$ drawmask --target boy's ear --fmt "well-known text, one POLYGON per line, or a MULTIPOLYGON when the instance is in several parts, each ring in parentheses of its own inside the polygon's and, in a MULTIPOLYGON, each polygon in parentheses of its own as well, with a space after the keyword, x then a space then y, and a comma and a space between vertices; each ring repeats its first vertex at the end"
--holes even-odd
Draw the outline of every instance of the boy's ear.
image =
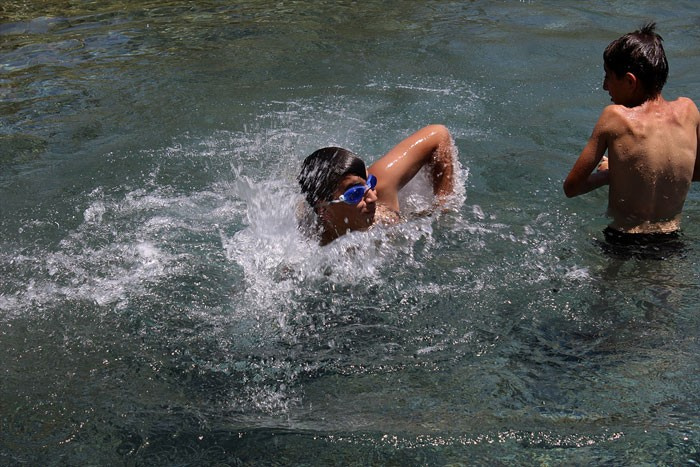
POLYGON ((629 85, 634 88, 639 82, 637 78, 633 73, 629 72, 627 72, 624 77, 625 82, 629 85))

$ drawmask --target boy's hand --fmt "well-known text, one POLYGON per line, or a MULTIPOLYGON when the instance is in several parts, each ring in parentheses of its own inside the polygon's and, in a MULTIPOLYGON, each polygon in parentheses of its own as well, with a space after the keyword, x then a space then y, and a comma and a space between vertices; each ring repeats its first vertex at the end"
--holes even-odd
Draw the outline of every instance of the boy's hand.
POLYGON ((597 168, 598 171, 604 171, 609 169, 608 161, 608 157, 607 156, 603 156, 603 157, 597 168))

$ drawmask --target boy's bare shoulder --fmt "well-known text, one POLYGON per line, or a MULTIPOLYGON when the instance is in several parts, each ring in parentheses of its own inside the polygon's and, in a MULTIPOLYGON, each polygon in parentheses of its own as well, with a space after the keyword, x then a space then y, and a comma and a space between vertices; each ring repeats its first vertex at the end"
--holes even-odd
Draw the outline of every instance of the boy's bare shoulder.
POLYGON ((674 102, 682 105, 686 105, 691 107, 697 109, 696 105, 693 100, 687 97, 678 97, 674 102))
POLYGON ((603 134, 610 133, 615 134, 619 132, 620 128, 626 126, 626 122, 631 118, 630 109, 622 105, 610 104, 603 109, 596 125, 596 131, 603 134))
POLYGON ((685 97, 678 97, 673 103, 677 106, 682 108, 697 118, 700 118, 700 113, 696 105, 692 99, 685 97))
POLYGON ((669 116, 673 122, 682 126, 685 127, 689 126, 696 127, 700 124, 700 113, 695 103, 690 98, 684 97, 678 97, 676 100, 665 102, 665 107, 658 109, 657 113, 669 116))
POLYGON ((619 119, 623 120, 628 118, 635 110, 634 108, 630 108, 623 105, 611 104, 605 107, 602 112, 600 119, 603 121, 615 121, 619 119))
POLYGON ((620 130, 628 125, 634 126, 635 122, 641 121, 661 115, 672 115, 684 122, 700 123, 700 113, 695 103, 690 98, 684 97, 680 97, 673 101, 667 101, 663 100, 655 102, 651 107, 645 105, 633 107, 627 107, 623 105, 612 104, 605 107, 599 119, 598 123, 603 131, 616 133, 620 130))

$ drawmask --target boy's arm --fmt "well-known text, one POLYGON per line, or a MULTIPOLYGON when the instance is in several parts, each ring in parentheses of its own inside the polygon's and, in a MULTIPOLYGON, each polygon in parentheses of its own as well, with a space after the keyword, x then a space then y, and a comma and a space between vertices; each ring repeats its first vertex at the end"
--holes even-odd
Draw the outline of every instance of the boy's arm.
POLYGON ((601 161, 608 147, 607 138, 607 123, 610 117, 610 108, 609 107, 604 110, 594 128, 591 136, 564 182, 563 187, 565 193, 567 197, 574 197, 591 191, 605 185, 609 184, 609 171, 605 163, 598 171, 594 171, 601 161))
POLYGON ((700 120, 696 124, 696 156, 693 176, 691 181, 700 181, 700 120))
POLYGON ((429 125, 419 130, 399 143, 381 158, 370 166, 368 172, 377 177, 377 191, 378 201, 395 210, 399 210, 398 195, 399 190, 409 182, 425 164, 430 164, 434 194, 439 198, 443 198, 453 192, 453 145, 451 136, 448 129, 442 125, 429 125))

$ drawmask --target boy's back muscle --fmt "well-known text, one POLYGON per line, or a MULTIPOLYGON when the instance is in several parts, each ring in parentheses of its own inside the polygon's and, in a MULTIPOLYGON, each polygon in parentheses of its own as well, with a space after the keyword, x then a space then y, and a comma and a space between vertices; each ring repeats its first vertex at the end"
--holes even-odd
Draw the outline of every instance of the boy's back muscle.
POLYGON ((681 211, 693 176, 697 151, 697 130, 700 119, 697 108, 691 100, 684 98, 669 102, 660 97, 632 108, 616 105, 607 107, 604 112, 608 117, 608 149, 610 173, 609 213, 613 218, 612 227, 629 232, 640 232, 671 231, 679 228, 681 211))

